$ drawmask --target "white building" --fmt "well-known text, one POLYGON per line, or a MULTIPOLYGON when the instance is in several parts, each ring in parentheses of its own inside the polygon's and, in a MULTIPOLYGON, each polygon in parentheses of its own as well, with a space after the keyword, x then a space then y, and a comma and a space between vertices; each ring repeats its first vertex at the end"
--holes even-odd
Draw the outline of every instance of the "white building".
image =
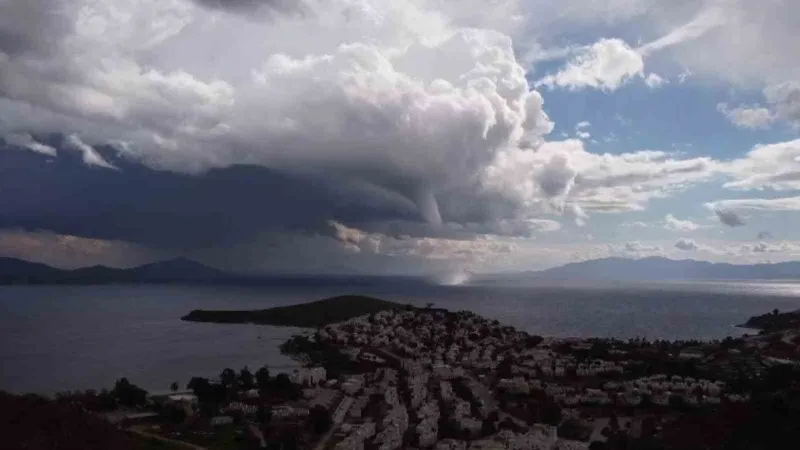
POLYGON ((349 395, 354 395, 361 389, 363 385, 363 381, 357 377, 351 377, 340 386, 345 393, 349 395))
POLYGON ((283 419, 293 417, 304 417, 309 415, 309 410, 305 408, 297 408, 286 405, 281 405, 272 409, 272 417, 277 418, 283 419))
POLYGON ((466 442, 464 441, 452 439, 445 439, 437 442, 436 447, 435 445, 435 450, 466 450, 466 442))
POLYGON ((229 416, 217 416, 211 418, 210 423, 211 426, 222 426, 229 425, 233 423, 233 418, 229 416))
POLYGON ((303 368, 295 370, 290 376, 290 380, 295 384, 306 385, 316 385, 326 380, 326 370, 322 367, 314 367, 312 368, 303 368))

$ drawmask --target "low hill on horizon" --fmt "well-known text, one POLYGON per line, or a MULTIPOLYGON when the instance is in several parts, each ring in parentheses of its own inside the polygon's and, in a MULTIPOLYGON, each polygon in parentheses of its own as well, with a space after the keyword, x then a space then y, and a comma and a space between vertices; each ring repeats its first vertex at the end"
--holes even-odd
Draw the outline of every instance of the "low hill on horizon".
POLYGON ((489 281, 519 281, 524 280, 573 281, 580 280, 591 281, 598 280, 621 281, 655 281, 704 280, 708 281, 763 280, 800 280, 800 261, 763 264, 744 264, 716 263, 689 259, 677 260, 661 257, 648 257, 638 259, 611 257, 572 263, 540 271, 531 271, 513 274, 504 274, 488 277, 489 281))
POLYGON ((307 328, 315 328, 334 323, 345 321, 353 317, 404 307, 405 306, 397 303, 361 295, 343 295, 324 299, 312 302, 259 310, 195 310, 180 319, 193 322, 232 323, 244 323, 279 326, 287 326, 307 328))
POLYGON ((222 271, 188 259, 180 258, 152 263, 127 269, 113 268, 105 266, 93 266, 70 270, 60 269, 39 263, 35 263, 13 258, 0 258, 0 285, 5 284, 94 284, 127 283, 169 282, 215 280, 233 276, 222 271))
MULTIPOLYGON (((64 284, 83 285, 125 283, 173 283, 307 285, 338 285, 347 286, 355 284, 378 285, 430 282, 422 278, 354 275, 276 274, 236 274, 217 269, 189 259, 181 258, 155 262, 127 269, 95 266, 69 270, 60 269, 43 264, 12 258, 0 258, 0 285, 31 284, 64 284)), ((470 281, 479 284, 483 282, 495 283, 529 281, 666 281, 695 280, 720 281, 751 280, 800 280, 800 261, 749 265, 745 264, 715 263, 690 259, 676 260, 660 257, 649 257, 637 259, 612 257, 572 263, 544 270, 494 274, 472 274, 470 281)))
POLYGON ((113 268, 105 266, 92 266, 71 270, 55 268, 44 264, 26 261, 20 259, 0 257, 0 285, 81 285, 171 283, 195 284, 248 285, 291 286, 349 286, 356 285, 375 286, 396 285, 401 287, 410 284, 418 284, 423 278, 404 276, 381 276, 334 274, 242 274, 223 271, 189 259, 179 258, 151 263, 127 269, 113 268))

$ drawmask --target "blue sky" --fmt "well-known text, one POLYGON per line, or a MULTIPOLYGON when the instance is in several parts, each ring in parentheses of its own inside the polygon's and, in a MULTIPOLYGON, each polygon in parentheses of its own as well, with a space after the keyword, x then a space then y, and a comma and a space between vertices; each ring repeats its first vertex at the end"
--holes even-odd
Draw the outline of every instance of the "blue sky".
POLYGON ((0 4, 0 245, 0 254, 69 267, 102 264, 124 267, 179 255, 236 271, 411 273, 537 269, 589 258, 660 256, 746 263, 800 259, 800 31, 800 4, 791 0, 565 0, 557 3, 546 0, 302 0, 291 4, 245 0, 35 1, 0 4))

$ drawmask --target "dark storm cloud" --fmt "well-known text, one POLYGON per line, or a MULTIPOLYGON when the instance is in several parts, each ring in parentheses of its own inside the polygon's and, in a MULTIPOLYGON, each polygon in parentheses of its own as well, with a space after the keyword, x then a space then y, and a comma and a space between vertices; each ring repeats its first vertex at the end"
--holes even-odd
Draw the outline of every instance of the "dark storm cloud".
POLYGON ((767 231, 762 231, 758 233, 757 238, 761 240, 774 238, 774 236, 771 232, 767 231))
POLYGON ((677 249, 685 251, 692 251, 699 250, 700 246, 693 240, 689 239, 680 239, 674 245, 677 249))
POLYGON ((3 1, 0 5, 0 52, 13 56, 34 52, 45 52, 52 48, 55 40, 60 36, 67 32, 70 26, 62 17, 56 14, 40 14, 42 10, 47 10, 50 0, 27 0, 23 1, 3 1))
POLYGON ((347 222, 393 220, 420 220, 414 205, 370 185, 346 183, 320 173, 297 175, 281 173, 262 167, 238 166, 210 171, 199 176, 154 170, 125 160, 108 147, 96 149, 119 171, 86 165, 80 153, 69 149, 61 136, 42 140, 58 149, 58 157, 53 158, 0 145, 0 228, 41 229, 78 236, 129 241, 160 249, 189 250, 240 241, 255 233, 289 230, 300 232, 331 234, 326 221, 332 219, 347 222))
POLYGON ((575 170, 569 166, 569 162, 564 156, 554 158, 545 166, 539 182, 543 192, 549 198, 564 195, 568 190, 574 181, 576 174, 575 170))
POLYGON ((204 7, 235 12, 243 12, 266 11, 287 14, 304 14, 308 9, 302 0, 192 0, 196 3, 204 7))
POLYGON ((715 213, 721 223, 730 227, 735 227, 742 226, 746 224, 746 222, 742 216, 736 212, 731 210, 724 210, 716 209, 715 213))

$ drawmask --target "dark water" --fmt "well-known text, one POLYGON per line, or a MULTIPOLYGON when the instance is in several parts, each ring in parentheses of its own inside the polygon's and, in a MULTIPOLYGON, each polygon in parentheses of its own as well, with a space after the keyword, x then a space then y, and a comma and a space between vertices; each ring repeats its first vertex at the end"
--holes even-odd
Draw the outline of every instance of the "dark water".
POLYGON ((422 287, 384 288, 372 287, 286 288, 203 286, 36 286, 0 287, 0 390, 50 393, 62 390, 110 387, 121 375, 150 390, 166 390, 172 381, 187 382, 192 375, 215 376, 225 367, 240 368, 245 365, 255 368, 267 363, 274 371, 291 370, 295 363, 278 352, 277 345, 299 330, 261 326, 185 323, 178 319, 192 309, 207 308, 253 309, 302 302, 345 293, 361 293, 422 306, 429 302, 444 308, 470 310, 536 334, 562 336, 597 336, 699 339, 719 338, 747 331, 732 327, 753 315, 777 309, 784 311, 800 308, 800 283, 653 283, 644 285, 490 287, 486 286, 422 287))

